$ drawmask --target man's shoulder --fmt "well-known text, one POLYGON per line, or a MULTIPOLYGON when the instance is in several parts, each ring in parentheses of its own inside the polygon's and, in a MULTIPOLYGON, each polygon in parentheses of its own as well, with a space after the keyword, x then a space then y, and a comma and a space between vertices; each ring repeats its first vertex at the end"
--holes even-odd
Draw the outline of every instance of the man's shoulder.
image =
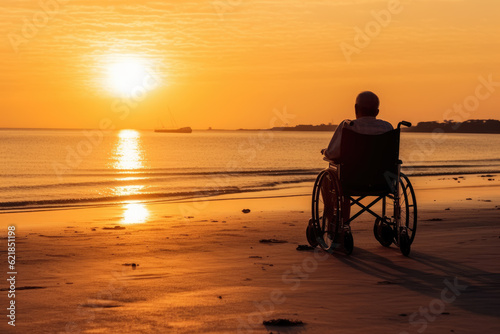
POLYGON ((350 122, 352 122, 354 124, 381 125, 389 126, 392 127, 391 123, 388 122, 382 119, 381 119, 374 117, 363 117, 350 122))
POLYGON ((378 119, 374 117, 362 117, 364 118, 359 118, 351 122, 349 127, 353 130, 360 133, 367 134, 379 134, 393 130, 393 126, 388 122, 381 119, 378 119))
POLYGON ((366 117, 360 118, 354 120, 348 119, 343 120, 338 127, 340 129, 346 128, 354 130, 352 131, 364 132, 368 129, 376 129, 385 131, 389 131, 394 129, 392 124, 384 120, 373 117, 366 117))
POLYGON ((393 128, 392 124, 384 120, 380 119, 376 119, 376 120, 379 124, 387 127, 388 128, 393 129, 393 128))
POLYGON ((343 127, 352 126, 354 125, 354 121, 349 119, 346 119, 342 121, 339 125, 339 127, 343 127))

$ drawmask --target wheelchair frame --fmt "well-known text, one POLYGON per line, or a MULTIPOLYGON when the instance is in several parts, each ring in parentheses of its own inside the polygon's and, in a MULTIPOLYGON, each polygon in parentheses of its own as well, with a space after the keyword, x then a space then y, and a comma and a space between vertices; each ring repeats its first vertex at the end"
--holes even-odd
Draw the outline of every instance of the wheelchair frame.
MULTIPOLYGON (((390 185, 390 191, 377 194, 352 195, 342 190, 341 182, 342 170, 340 166, 326 159, 330 164, 328 168, 319 173, 314 185, 312 203, 312 218, 307 226, 306 235, 309 243, 314 247, 319 246, 326 251, 331 252, 342 248, 347 255, 352 253, 354 245, 350 223, 367 211, 376 218, 373 230, 375 237, 382 246, 389 247, 393 243, 400 248, 403 255, 408 256, 415 236, 417 224, 417 206, 415 194, 409 178, 400 171, 402 160, 397 159, 397 175, 390 173, 383 173, 386 180, 390 185), (357 205, 362 209, 344 221, 342 206, 345 196, 349 196, 349 203, 350 207, 357 205), (371 209, 375 205, 382 200, 382 214, 378 214, 371 209), (389 200, 393 202, 393 210, 391 218, 387 216, 387 208, 389 200), (378 197, 366 205, 360 202, 370 196, 378 197), (321 200, 324 204, 321 209, 321 200)), ((402 125, 411 127, 411 123, 403 121, 398 124, 398 132, 402 125)))

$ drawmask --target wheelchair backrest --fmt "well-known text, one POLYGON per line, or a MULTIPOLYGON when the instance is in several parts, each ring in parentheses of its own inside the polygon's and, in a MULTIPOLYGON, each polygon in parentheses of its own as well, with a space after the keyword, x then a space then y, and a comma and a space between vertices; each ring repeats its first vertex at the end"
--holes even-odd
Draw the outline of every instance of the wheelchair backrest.
POLYGON ((398 174, 399 146, 400 134, 400 130, 396 129, 379 135, 367 135, 358 133, 346 128, 342 129, 341 145, 340 172, 340 178, 344 193, 355 195, 383 195, 394 192, 394 183, 398 174))

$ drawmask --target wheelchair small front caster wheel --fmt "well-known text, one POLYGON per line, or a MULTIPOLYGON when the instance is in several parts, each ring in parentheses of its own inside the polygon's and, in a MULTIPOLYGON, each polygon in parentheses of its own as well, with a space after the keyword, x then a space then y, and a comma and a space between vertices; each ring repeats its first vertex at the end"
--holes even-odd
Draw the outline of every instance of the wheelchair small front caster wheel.
POLYGON ((402 234, 400 237, 400 243, 399 241, 401 253, 405 256, 409 256, 409 255, 411 248, 411 244, 410 239, 407 234, 402 234))
POLYGON ((348 255, 352 254, 354 246, 354 243, 352 234, 350 231, 346 231, 344 237, 344 251, 346 255, 348 255))
POLYGON ((382 246, 386 247, 390 247, 390 246, 393 242, 393 236, 394 234, 392 228, 386 223, 381 220, 382 219, 377 218, 375 221, 373 231, 376 239, 382 246))
POLYGON ((314 248, 318 246, 318 241, 317 243, 316 236, 314 230, 314 228, 312 224, 312 220, 310 220, 308 226, 307 224, 306 233, 307 240, 311 247, 315 247, 314 248))

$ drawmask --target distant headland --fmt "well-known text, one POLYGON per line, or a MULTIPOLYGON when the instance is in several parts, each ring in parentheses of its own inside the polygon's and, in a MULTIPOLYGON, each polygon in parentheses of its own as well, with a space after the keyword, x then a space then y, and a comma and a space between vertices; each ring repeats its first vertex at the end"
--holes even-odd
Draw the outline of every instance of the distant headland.
POLYGON ((485 120, 473 119, 475 120, 469 120, 462 122, 455 122, 447 120, 443 122, 430 121, 426 122, 419 122, 417 125, 410 128, 405 128, 404 131, 409 132, 433 132, 438 131, 448 133, 481 133, 500 134, 500 121, 491 119, 485 120))
POLYGON ((276 131, 334 131, 339 126, 330 123, 329 124, 311 125, 297 125, 293 127, 274 127, 269 130, 276 131))
POLYGON ((275 127, 267 129, 247 129, 241 128, 237 130, 240 131, 319 131, 330 132, 335 131, 338 126, 330 123, 329 124, 311 125, 306 125, 302 124, 291 127, 287 126, 281 127, 275 127))
MULTIPOLYGON (((446 120, 442 122, 432 121, 419 122, 418 124, 408 128, 403 128, 402 131, 409 132, 433 132, 438 131, 448 133, 481 133, 500 134, 500 121, 491 119, 486 120, 474 119, 461 122, 457 122, 446 120)), ((287 126, 283 127, 275 127, 268 129, 262 129, 266 131, 318 131, 331 132, 335 131, 338 125, 329 123, 330 124, 310 125, 306 125, 302 124, 291 127, 287 126)), ((248 130, 250 129, 238 129, 241 131, 256 131, 256 129, 248 130)))

